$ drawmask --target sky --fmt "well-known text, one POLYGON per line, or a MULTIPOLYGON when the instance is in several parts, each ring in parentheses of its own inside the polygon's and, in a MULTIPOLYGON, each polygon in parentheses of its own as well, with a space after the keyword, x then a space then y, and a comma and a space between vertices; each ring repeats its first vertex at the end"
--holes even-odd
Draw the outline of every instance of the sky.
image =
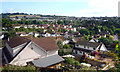
POLYGON ((2 0, 2 13, 7 13, 22 12, 30 14, 31 12, 31 14, 35 14, 52 15, 58 15, 67 16, 84 17, 98 17, 102 16, 102 17, 106 16, 110 17, 114 16, 118 16, 118 3, 120 0, 24 0, 26 1, 22 0, 17 1, 13 0, 2 0))

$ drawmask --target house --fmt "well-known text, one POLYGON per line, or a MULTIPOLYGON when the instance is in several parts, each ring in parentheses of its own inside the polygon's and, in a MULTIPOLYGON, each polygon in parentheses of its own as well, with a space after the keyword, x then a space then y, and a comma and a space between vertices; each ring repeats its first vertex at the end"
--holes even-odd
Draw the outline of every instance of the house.
POLYGON ((107 31, 102 31, 100 34, 101 37, 107 37, 107 35, 111 34, 107 31))
POLYGON ((17 28, 23 27, 20 25, 14 25, 15 30, 17 28))
POLYGON ((90 40, 88 41, 90 42, 98 42, 98 39, 92 39, 90 40))
MULTIPOLYGON (((55 40, 51 38, 29 38, 29 39, 22 37, 18 36, 14 36, 16 37, 8 38, 8 40, 6 40, 5 44, 5 48, 3 48, 4 56, 4 58, 7 64, 9 64, 23 66, 27 65, 27 62, 32 62, 30 61, 36 62, 33 60, 44 58, 55 55, 58 55, 58 49, 59 49, 57 45, 55 40)), ((59 61, 58 62, 61 62, 63 59, 59 61)), ((57 61, 56 60, 55 65, 57 62, 57 61)), ((45 62, 44 60, 43 64, 45 62)), ((53 62, 52 64, 54 64, 53 62)))
POLYGON ((65 40, 61 43, 64 45, 69 43, 71 41, 67 40, 65 40))
POLYGON ((35 37, 39 36, 39 33, 38 33, 34 31, 33 32, 29 32, 29 35, 33 35, 35 37))
POLYGON ((17 35, 22 36, 27 36, 29 35, 24 32, 16 32, 17 35))
POLYGON ((3 39, 4 38, 4 34, 0 33, 0 39, 3 39))
POLYGON ((52 35, 49 33, 45 33, 41 35, 44 37, 50 37, 52 35))
POLYGON ((103 43, 91 42, 84 40, 79 39, 75 44, 75 46, 73 50, 73 54, 79 54, 80 55, 89 54, 94 51, 107 51, 107 50, 104 44, 103 43))

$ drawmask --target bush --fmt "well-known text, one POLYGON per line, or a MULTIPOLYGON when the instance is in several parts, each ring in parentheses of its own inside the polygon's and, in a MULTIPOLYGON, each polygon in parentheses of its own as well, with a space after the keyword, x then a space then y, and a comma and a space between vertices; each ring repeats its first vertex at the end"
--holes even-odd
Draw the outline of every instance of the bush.
POLYGON ((66 57, 65 60, 66 63, 70 64, 74 64, 74 59, 70 57, 66 57))

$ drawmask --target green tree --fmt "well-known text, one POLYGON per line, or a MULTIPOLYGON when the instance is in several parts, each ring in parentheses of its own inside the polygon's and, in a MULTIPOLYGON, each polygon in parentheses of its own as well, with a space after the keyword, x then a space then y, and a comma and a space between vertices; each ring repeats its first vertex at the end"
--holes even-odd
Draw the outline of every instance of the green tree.
POLYGON ((79 31, 82 35, 86 34, 84 35, 89 35, 91 33, 86 29, 82 29, 79 31))
POLYGON ((58 47, 61 48, 62 48, 62 42, 59 40, 57 43, 58 47))
POLYGON ((35 30, 39 33, 42 33, 42 31, 43 33, 42 28, 39 28, 35 30))
POLYGON ((113 42, 110 40, 106 38, 102 37, 102 38, 97 39, 100 40, 98 41, 104 43, 106 47, 110 47, 110 46, 113 42))
POLYGON ((65 29, 61 29, 61 32, 65 33, 67 30, 65 29))
POLYGON ((73 31, 71 30, 70 29, 68 33, 73 34, 73 31))
POLYGON ((70 57, 66 57, 68 58, 65 58, 66 63, 70 64, 74 64, 74 59, 70 57))
POLYGON ((120 43, 116 45, 117 56, 118 54, 120 57, 120 43))
POLYGON ((68 45, 70 44, 66 44, 62 47, 66 49, 69 49, 72 48, 68 45))
POLYGON ((56 22, 59 24, 63 24, 63 21, 59 20, 56 22))

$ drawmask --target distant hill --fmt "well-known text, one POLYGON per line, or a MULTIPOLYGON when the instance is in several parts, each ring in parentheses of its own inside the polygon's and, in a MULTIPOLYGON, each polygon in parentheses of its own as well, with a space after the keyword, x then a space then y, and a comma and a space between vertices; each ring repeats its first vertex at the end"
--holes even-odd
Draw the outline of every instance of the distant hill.
POLYGON ((68 17, 66 16, 61 16, 51 15, 47 15, 37 14, 33 14, 21 13, 2 13, 2 17, 4 18, 17 17, 15 16, 20 17, 25 17, 23 16, 30 17, 68 17))

